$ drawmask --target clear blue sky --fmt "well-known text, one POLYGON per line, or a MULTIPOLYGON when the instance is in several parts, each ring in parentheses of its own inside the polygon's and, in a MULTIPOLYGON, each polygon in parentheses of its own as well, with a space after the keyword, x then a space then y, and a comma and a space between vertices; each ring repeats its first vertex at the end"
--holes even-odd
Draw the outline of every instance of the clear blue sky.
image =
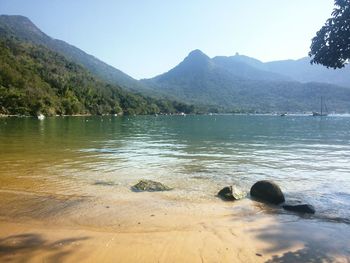
POLYGON ((29 17, 42 31, 55 38, 63 40, 80 48, 130 75, 135 78, 147 78, 163 73, 180 62, 192 49, 200 49, 210 57, 218 55, 233 56, 236 52, 266 61, 285 59, 296 59, 307 55, 311 39, 331 14, 334 0, 193 0, 180 0, 174 1, 158 0, 22 0, 0 0, 0 14, 17 14, 29 17))

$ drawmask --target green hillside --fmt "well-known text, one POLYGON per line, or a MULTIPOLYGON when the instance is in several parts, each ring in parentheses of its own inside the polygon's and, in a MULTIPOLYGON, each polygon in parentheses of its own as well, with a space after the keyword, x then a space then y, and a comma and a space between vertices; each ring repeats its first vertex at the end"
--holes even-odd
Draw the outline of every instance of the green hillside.
POLYGON ((10 34, 23 41, 30 42, 34 44, 44 46, 53 51, 55 51, 63 55, 68 59, 74 62, 82 65, 92 73, 105 81, 130 90, 142 90, 142 86, 140 82, 134 79, 123 72, 103 62, 97 58, 84 52, 84 51, 61 40, 54 39, 44 33, 31 22, 27 17, 12 15, 0 15, 0 35, 4 34, 8 36, 10 34))
POLYGON ((162 100, 157 100, 125 91, 120 88, 97 79, 83 67, 67 59, 63 56, 44 47, 21 41, 12 37, 1 36, 0 41, 0 114, 36 115, 41 112, 46 115, 79 114, 147 114, 177 112, 190 112, 194 108, 184 104, 162 100))

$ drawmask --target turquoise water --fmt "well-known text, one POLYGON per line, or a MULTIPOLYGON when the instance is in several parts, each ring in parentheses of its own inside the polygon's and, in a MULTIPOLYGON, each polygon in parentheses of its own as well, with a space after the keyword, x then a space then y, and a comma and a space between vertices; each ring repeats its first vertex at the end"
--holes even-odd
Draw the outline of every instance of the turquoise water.
POLYGON ((350 118, 338 116, 326 117, 294 116, 212 115, 214 116, 184 116, 86 117, 67 117, 47 118, 42 121, 32 118, 0 118, 0 191, 18 193, 26 192, 45 193, 50 195, 63 194, 102 196, 112 187, 117 191, 128 191, 129 187, 142 178, 158 180, 172 186, 176 190, 167 193, 168 197, 201 200, 213 199, 218 189, 229 184, 236 184, 247 191, 254 182, 263 179, 271 179, 279 183, 287 198, 300 200, 313 204, 316 208, 318 216, 345 219, 350 219, 350 118))

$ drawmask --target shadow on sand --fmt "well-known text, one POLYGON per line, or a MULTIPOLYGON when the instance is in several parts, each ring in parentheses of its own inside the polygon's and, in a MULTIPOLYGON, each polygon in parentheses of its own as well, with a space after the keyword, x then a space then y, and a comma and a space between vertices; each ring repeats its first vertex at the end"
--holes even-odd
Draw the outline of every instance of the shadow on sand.
POLYGON ((88 237, 70 238, 63 239, 52 242, 50 242, 42 237, 41 235, 32 233, 28 233, 26 234, 12 235, 0 239, 0 262, 28 262, 36 256, 41 253, 47 254, 47 258, 45 258, 45 262, 62 262, 65 258, 67 256, 75 251, 78 247, 80 241, 88 240, 88 237))
POLYGON ((241 206, 237 208, 239 212, 232 215, 233 220, 240 220, 244 219, 249 227, 247 231, 253 238, 263 241, 264 247, 257 252, 263 256, 266 263, 314 263, 322 262, 326 263, 331 262, 345 262, 350 263, 350 248, 349 244, 350 236, 350 225, 346 222, 326 219, 322 219, 312 216, 281 212, 281 209, 273 206, 269 206, 255 201, 253 204, 254 209, 244 209, 243 211, 241 206), (242 211, 244 213, 242 218, 242 211))
POLYGON ((251 231, 256 238, 264 241, 268 246, 263 252, 274 255, 265 263, 286 263, 305 262, 309 263, 324 262, 350 262, 350 248, 347 243, 350 239, 350 225, 345 223, 338 223, 327 220, 324 221, 313 217, 305 217, 294 214, 278 214, 268 213, 262 216, 273 217, 269 224, 253 228, 251 231))
POLYGON ((293 263, 297 262, 316 263, 322 262, 323 263, 331 263, 335 262, 335 259, 327 254, 324 250, 316 246, 310 246, 308 243, 304 248, 294 251, 285 252, 285 253, 279 256, 278 255, 274 255, 271 259, 266 261, 266 263, 293 263))

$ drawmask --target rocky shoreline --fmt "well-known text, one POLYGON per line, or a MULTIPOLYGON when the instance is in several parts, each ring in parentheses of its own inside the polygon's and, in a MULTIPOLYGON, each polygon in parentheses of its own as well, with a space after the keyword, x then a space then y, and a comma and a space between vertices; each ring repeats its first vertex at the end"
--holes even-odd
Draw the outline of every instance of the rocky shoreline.
MULTIPOLYGON (((293 202, 284 200, 286 199, 281 189, 275 182, 267 180, 262 180, 257 182, 251 187, 250 192, 250 198, 255 201, 265 203, 269 205, 274 205, 289 211, 302 214, 315 214, 315 209, 312 205, 303 203, 293 200, 293 202)), ((141 179, 138 183, 131 187, 131 191, 138 192, 146 191, 150 192, 165 191, 169 191, 174 189, 159 182, 149 180, 141 179)), ((236 201, 245 198, 247 194, 236 186, 227 186, 220 190, 217 195, 220 198, 225 201, 236 201)))

